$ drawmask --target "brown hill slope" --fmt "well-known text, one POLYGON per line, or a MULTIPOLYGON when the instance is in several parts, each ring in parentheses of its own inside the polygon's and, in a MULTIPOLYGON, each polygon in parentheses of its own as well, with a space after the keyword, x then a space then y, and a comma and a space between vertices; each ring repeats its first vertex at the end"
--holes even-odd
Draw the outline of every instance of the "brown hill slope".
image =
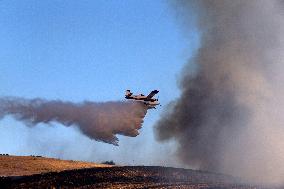
MULTIPOLYGON (((254 185, 246 184, 241 181, 240 180, 230 176, 210 172, 176 168, 152 166, 112 166, 101 164, 66 160, 62 160, 50 158, 25 156, 0 156, 0 188, 58 188, 110 188, 114 189, 123 188, 167 188, 212 189, 263 189, 269 187, 262 187, 254 185)), ((275 189, 275 187, 270 187, 270 189, 275 189)))
POLYGON ((84 168, 103 167, 110 167, 110 165, 100 164, 88 162, 75 161, 71 160, 63 160, 52 158, 39 157, 29 156, 12 156, 0 155, 0 176, 19 176, 36 174, 48 172, 57 172, 65 170, 80 169, 84 168))

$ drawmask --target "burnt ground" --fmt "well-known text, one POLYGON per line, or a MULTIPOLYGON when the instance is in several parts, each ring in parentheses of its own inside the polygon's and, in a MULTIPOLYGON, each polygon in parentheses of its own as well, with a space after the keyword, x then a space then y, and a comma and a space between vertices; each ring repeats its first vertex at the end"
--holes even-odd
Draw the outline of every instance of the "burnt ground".
POLYGON ((120 167, 109 167, 89 168, 74 170, 67 170, 59 172, 54 172, 30 175, 31 176, 14 176, 0 177, 0 188, 176 188, 205 189, 223 189, 227 188, 236 189, 253 189, 262 188, 262 187, 245 184, 236 184, 240 182, 233 177, 214 173, 184 169, 152 166, 122 166, 120 167))

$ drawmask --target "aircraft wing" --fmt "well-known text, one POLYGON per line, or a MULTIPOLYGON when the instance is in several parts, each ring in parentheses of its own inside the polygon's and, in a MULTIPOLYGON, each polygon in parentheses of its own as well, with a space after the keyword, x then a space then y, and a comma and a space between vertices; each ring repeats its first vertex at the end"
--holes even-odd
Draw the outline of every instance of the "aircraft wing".
POLYGON ((159 92, 158 90, 155 90, 151 91, 151 93, 145 98, 149 100, 150 99, 159 92))

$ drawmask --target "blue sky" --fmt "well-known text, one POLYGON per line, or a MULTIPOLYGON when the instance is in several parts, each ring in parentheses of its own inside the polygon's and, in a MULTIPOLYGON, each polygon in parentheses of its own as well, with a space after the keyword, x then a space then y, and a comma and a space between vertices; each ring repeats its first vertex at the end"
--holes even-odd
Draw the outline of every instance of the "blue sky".
MULTIPOLYGON (((99 101, 123 100, 125 89, 131 89, 135 92, 141 92, 146 93, 154 89, 160 90, 159 99, 163 105, 178 97, 177 81, 180 77, 181 68, 192 55, 197 47, 198 35, 194 28, 188 30, 190 35, 183 34, 176 19, 176 15, 168 2, 160 0, 127 1, 57 0, 42 1, 34 0, 2 0, 0 4, 0 96, 17 96, 29 98, 39 97, 49 99, 58 99, 77 102, 86 100, 99 101)), ((155 141, 153 126, 165 106, 163 106, 156 111, 149 111, 147 115, 139 136, 135 138, 120 137, 120 146, 118 147, 93 141, 80 134, 75 128, 67 128, 58 124, 47 125, 41 125, 31 128, 25 126, 9 117, 0 120, 0 152, 21 155, 37 154, 66 159, 74 159, 92 161, 112 160, 122 164, 165 164, 169 162, 174 162, 172 143, 162 144, 155 141), (167 159, 163 158, 163 154, 169 156, 167 159)))

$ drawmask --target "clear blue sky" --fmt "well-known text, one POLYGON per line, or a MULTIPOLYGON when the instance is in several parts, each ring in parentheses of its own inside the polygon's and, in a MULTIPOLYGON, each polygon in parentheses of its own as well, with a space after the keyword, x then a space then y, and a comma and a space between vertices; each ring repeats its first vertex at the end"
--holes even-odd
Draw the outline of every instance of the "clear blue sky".
MULTIPOLYGON (((146 93, 153 89, 160 90, 159 99, 163 105, 176 98, 179 94, 177 83, 182 67, 197 47, 198 35, 192 28, 191 39, 186 39, 182 33, 172 8, 166 1, 159 0, 127 1, 57 0, 40 1, 36 0, 1 0, 0 5, 0 96, 17 96, 29 98, 39 97, 49 99, 58 99, 79 102, 85 100, 100 101, 123 100, 125 89, 131 89, 135 92, 141 92, 146 93)), ((68 128, 55 124, 51 126, 41 125, 33 128, 29 128, 11 118, 7 117, 0 121, 0 153, 7 153, 21 155, 37 154, 66 159, 73 159, 93 161, 112 160, 124 164, 163 164, 163 154, 169 154, 168 162, 173 152, 172 144, 161 144, 155 141, 152 127, 165 106, 155 111, 149 111, 147 115, 139 136, 135 138, 120 137, 120 146, 118 147, 93 141, 78 133, 75 128, 68 128)))

